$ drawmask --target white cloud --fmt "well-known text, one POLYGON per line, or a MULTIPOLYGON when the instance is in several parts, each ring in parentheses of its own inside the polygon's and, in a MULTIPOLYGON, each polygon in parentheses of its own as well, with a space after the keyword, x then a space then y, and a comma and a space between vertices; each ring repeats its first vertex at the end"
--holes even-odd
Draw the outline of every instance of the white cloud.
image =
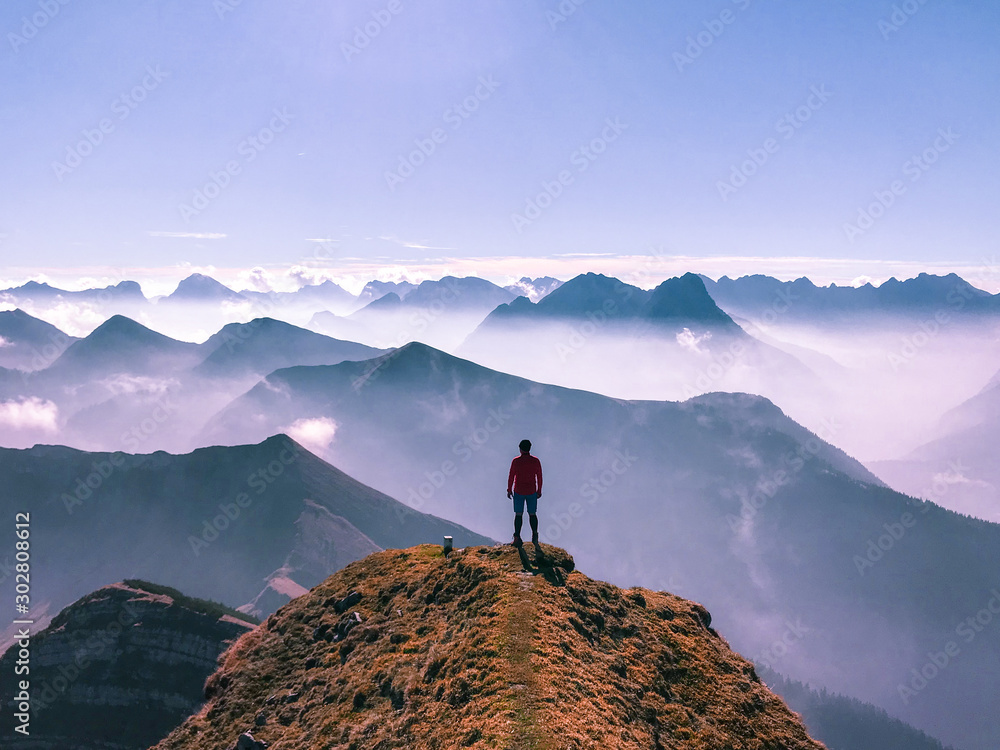
POLYGON ((274 290, 271 281, 271 276, 263 267, 257 266, 239 276, 256 291, 261 292, 269 292, 274 290))
POLYGON ((56 404, 47 400, 32 397, 26 399, 0 402, 0 425, 14 430, 29 429, 39 429, 45 432, 54 433, 58 431, 58 408, 56 404))
POLYGON ((703 354, 704 352, 699 345, 711 339, 711 333, 707 332, 700 336, 695 334, 689 328, 684 328, 682 331, 676 334, 676 342, 683 348, 697 354, 703 354))
POLYGON ((0 336, 0 348, 8 347, 13 345, 13 343, 6 339, 2 336, 0 336))
POLYGON ((54 306, 46 308, 36 308, 29 306, 23 308, 28 314, 48 322, 71 336, 84 337, 88 335, 109 317, 94 304, 71 302, 63 300, 54 306))
POLYGON ((309 450, 320 453, 325 452, 333 442, 338 426, 334 420, 324 417, 300 419, 281 431, 309 450))
POLYGON ((114 395, 144 393, 142 394, 162 395, 173 389, 179 388, 180 384, 176 379, 162 379, 143 376, 133 376, 125 374, 119 374, 99 382, 114 395))

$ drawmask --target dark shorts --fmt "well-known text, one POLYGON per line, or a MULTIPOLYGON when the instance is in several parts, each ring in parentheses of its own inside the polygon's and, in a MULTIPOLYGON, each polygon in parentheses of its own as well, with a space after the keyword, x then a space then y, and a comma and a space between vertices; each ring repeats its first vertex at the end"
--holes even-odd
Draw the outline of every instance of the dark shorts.
POLYGON ((526 495, 521 495, 513 493, 513 505, 515 514, 520 514, 524 512, 525 503, 527 503, 527 509, 529 514, 534 515, 537 511, 537 503, 538 497, 537 493, 526 495))

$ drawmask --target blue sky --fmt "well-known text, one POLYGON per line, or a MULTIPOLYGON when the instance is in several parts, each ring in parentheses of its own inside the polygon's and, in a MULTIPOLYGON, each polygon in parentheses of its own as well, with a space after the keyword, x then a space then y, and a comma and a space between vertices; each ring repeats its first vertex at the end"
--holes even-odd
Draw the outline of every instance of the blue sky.
POLYGON ((998 99, 1000 5, 990 0, 814 3, 753 0, 612 3, 608 0, 499 2, 383 0, 356 2, 193 0, 108 0, 97 5, 74 0, 10 0, 0 11, 0 129, 0 277, 36 269, 286 268, 308 260, 333 272, 349 267, 502 268, 551 268, 588 270, 588 258, 640 257, 651 247, 716 268, 711 258, 749 257, 778 272, 789 257, 841 262, 846 275, 868 273, 874 262, 975 266, 996 253, 1000 106, 998 99), (881 214, 866 225, 859 211, 881 214), (356 30, 379 30, 368 42, 356 30))

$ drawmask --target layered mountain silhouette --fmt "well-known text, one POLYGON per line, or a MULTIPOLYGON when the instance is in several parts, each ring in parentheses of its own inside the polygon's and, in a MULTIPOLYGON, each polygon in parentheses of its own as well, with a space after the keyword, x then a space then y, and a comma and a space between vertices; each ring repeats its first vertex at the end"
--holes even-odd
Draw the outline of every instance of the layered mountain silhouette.
POLYGON ((884 750, 948 750, 937 740, 890 716, 883 710, 856 700, 822 690, 816 690, 805 684, 787 679, 758 664, 755 669, 768 687, 781 697, 795 713, 801 717, 811 735, 826 745, 829 750, 864 750, 869 747, 884 750))
POLYGON ((459 355, 495 369, 536 380, 628 398, 680 399, 715 390, 750 392, 778 398, 784 407, 792 409, 798 401, 822 398, 826 389, 816 376, 796 358, 747 334, 710 298, 701 279, 693 274, 667 280, 652 290, 644 290, 604 275, 588 273, 566 282, 534 304, 524 296, 494 310, 455 352, 459 355))
POLYGON ((204 342, 203 349, 212 352, 194 369, 198 375, 231 378, 249 375, 260 377, 285 366, 333 364, 348 360, 365 360, 381 355, 385 351, 348 341, 338 340, 270 318, 261 318, 242 324, 230 324, 204 342))
POLYGON ((993 378, 982 391, 945 415, 939 426, 940 436, 899 459, 871 462, 870 467, 889 484, 912 495, 926 498, 961 513, 995 522, 1000 522, 1000 466, 997 461, 996 447, 1000 438, 1000 375, 993 378))
MULTIPOLYGON (((147 455, 88 453, 57 446, 37 446, 29 450, 0 449, 0 476, 5 477, 6 497, 17 498, 17 510, 33 515, 34 568, 37 580, 32 589, 34 601, 61 607, 110 580, 129 578, 153 579, 194 595, 239 606, 256 601, 265 615, 297 592, 308 588, 349 562, 378 548, 407 546, 452 535, 457 544, 483 543, 489 540, 455 524, 415 510, 355 480, 316 457, 286 436, 275 436, 257 445, 206 448, 181 456, 159 453, 147 455)), ((2 591, 13 592, 13 577, 4 582, 2 591)))
POLYGON ((486 280, 474 277, 458 278, 449 276, 435 281, 424 281, 414 288, 384 284, 367 286, 361 297, 372 297, 368 304, 347 316, 341 316, 328 312, 319 312, 310 320, 309 327, 326 335, 358 341, 380 347, 399 346, 413 339, 450 349, 457 345, 495 308, 514 299, 513 293, 486 280))
POLYGON ((529 277, 523 277, 518 281, 503 287, 518 297, 523 296, 527 298, 532 302, 536 302, 562 285, 563 281, 547 276, 533 279, 529 277))
POLYGON ((171 303, 216 303, 224 301, 236 302, 247 299, 241 294, 233 290, 212 278, 202 274, 196 273, 187 277, 180 282, 174 292, 167 296, 164 301, 171 303))
POLYGON ((712 393, 683 402, 625 401, 539 383, 499 373, 416 343, 373 361, 277 371, 213 419, 202 440, 225 443, 301 419, 333 418, 339 427, 329 452, 346 472, 391 495, 500 539, 510 534, 510 506, 504 495, 507 467, 520 439, 529 437, 545 468, 546 488, 539 513, 544 540, 570 545, 589 568, 607 579, 695 593, 712 608, 725 631, 744 654, 766 657, 780 643, 780 669, 793 677, 877 704, 915 726, 960 747, 985 750, 998 728, 985 705, 988 679, 979 666, 1000 654, 1000 629, 977 632, 964 659, 956 661, 926 689, 909 696, 911 673, 956 635, 956 627, 989 603, 1000 546, 1000 527, 967 518, 892 491, 862 465, 831 445, 839 426, 831 422, 819 437, 799 426, 766 399, 747 395, 712 393), (979 706, 974 719, 957 719, 959 706, 979 706), (386 471, 382 455, 392 455, 392 471, 386 471))
POLYGON ((76 337, 69 336, 50 324, 30 315, 19 309, 0 312, 0 366, 10 369, 19 369, 25 371, 43 369, 52 363, 68 346, 77 341, 76 337))
POLYGON ((877 287, 869 283, 856 287, 831 285, 819 287, 805 277, 786 282, 764 275, 745 276, 734 280, 724 276, 717 281, 702 277, 710 294, 723 309, 732 314, 758 320, 769 313, 776 313, 790 321, 816 323, 824 325, 871 323, 873 317, 911 317, 915 314, 931 314, 963 297, 966 301, 961 310, 966 314, 1000 314, 1000 297, 978 289, 954 273, 943 276, 921 273, 917 277, 902 281, 892 278, 877 287))
POLYGON ((156 743, 202 705, 204 680, 216 670, 218 656, 234 641, 254 628, 255 622, 214 603, 187 597, 175 590, 141 581, 129 581, 107 586, 85 596, 60 612, 46 629, 33 633, 31 644, 30 692, 32 709, 29 737, 14 731, 13 697, 17 694, 15 668, 19 649, 11 648, 0 659, 0 678, 4 709, 0 718, 0 732, 5 749, 72 750, 95 749, 142 750, 156 743))
POLYGON ((509 547, 468 547, 444 557, 441 547, 427 546, 378 553, 353 564, 282 609, 232 647, 206 685, 207 705, 157 746, 158 750, 211 747, 328 746, 393 748, 592 747, 640 748, 769 747, 796 750, 823 747, 809 738, 798 718, 758 680, 752 664, 734 653, 714 629, 706 608, 664 592, 617 588, 575 572, 572 558, 557 548, 545 546, 541 561, 522 559, 509 547))

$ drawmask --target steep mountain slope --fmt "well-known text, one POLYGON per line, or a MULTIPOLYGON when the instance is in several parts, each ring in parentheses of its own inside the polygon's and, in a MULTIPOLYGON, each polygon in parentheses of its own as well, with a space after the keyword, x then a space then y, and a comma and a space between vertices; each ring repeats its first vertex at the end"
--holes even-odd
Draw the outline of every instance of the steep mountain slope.
POLYGON ((203 356, 198 345, 176 340, 152 330, 124 316, 115 315, 101 325, 85 338, 74 343, 45 371, 39 377, 43 382, 55 377, 72 378, 75 383, 123 373, 138 375, 157 375, 190 367, 200 361, 203 356))
POLYGON ((51 324, 31 316, 19 309, 0 312, 0 367, 25 370, 33 370, 42 369, 50 364, 69 346, 79 339, 67 335, 51 324))
POLYGON ((278 371, 220 413, 202 439, 224 443, 300 419, 329 418, 339 425, 328 455, 354 476, 419 508, 451 518, 497 538, 510 538, 511 508, 504 496, 507 468, 520 438, 529 437, 545 469, 546 485, 539 509, 544 540, 570 545, 590 569, 610 580, 694 593, 710 607, 741 653, 760 655, 782 642, 781 672, 879 705, 915 726, 967 750, 987 750, 1000 734, 1000 723, 986 708, 989 679, 979 665, 1000 655, 1000 629, 977 632, 965 656, 912 698, 901 692, 932 651, 942 649, 965 617, 973 616, 990 600, 1000 548, 1000 527, 960 516, 891 491, 864 467, 825 441, 837 439, 838 424, 831 422, 820 436, 807 432, 765 399, 739 394, 710 394, 682 402, 624 401, 537 383, 493 371, 415 343, 371 362, 278 371), (959 706, 979 706, 975 719, 957 718, 959 706))
POLYGON ((533 302, 537 302, 563 284, 561 280, 546 276, 533 279, 529 277, 523 277, 513 284, 509 284, 503 288, 511 292, 516 296, 524 296, 533 302))
POLYGON ((162 301, 172 303, 216 303, 224 301, 238 302, 247 299, 242 295, 208 276, 196 273, 187 277, 179 283, 175 291, 162 301))
POLYGON ((347 360, 363 360, 378 356, 386 352, 352 342, 334 339, 270 318, 259 318, 244 324, 229 324, 206 341, 202 348, 211 352, 194 370, 197 374, 208 377, 241 378, 254 375, 263 376, 277 369, 299 365, 335 364, 347 360))
POLYGON ((1000 522, 1000 464, 997 460, 996 446, 1000 440, 1000 388, 994 378, 981 392, 945 415, 939 426, 941 436, 921 446, 900 459, 870 462, 869 467, 892 486, 913 495, 930 499, 957 512, 994 522, 1000 522))
MULTIPOLYGON (((181 456, 158 453, 143 456, 86 453, 62 447, 40 446, 25 451, 0 450, 0 472, 5 488, 0 511, 32 513, 36 582, 32 588, 35 601, 62 606, 107 581, 128 578, 155 579, 195 595, 239 605, 256 600, 264 587, 287 586, 287 580, 307 589, 343 565, 378 548, 404 546, 452 535, 459 544, 488 541, 457 525, 413 510, 347 476, 282 435, 256 445, 205 449, 181 456)), ((1 592, 13 594, 13 576, 2 583, 1 592)))
POLYGON ((244 744, 266 742, 275 747, 427 748, 705 748, 819 750, 797 719, 755 676, 752 665, 734 653, 712 627, 705 608, 663 592, 618 589, 573 571, 573 560, 558 548, 546 547, 546 560, 539 568, 522 562, 510 547, 469 547, 444 558, 439 546, 379 553, 353 564, 281 610, 228 651, 219 670, 206 685, 209 704, 157 746, 157 750, 233 747, 241 733, 253 731, 244 744))
POLYGON ((8 703, 17 692, 14 685, 18 648, 10 648, 0 660, 0 681, 4 702, 0 725, 3 746, 12 750, 143 750, 162 738, 202 705, 204 680, 217 669, 217 658, 232 642, 255 627, 218 606, 185 597, 174 591, 135 580, 103 587, 64 609, 45 630, 33 635, 31 642, 31 687, 32 713, 29 738, 13 730, 14 715, 8 703))
POLYGON ((811 735, 822 742, 831 750, 867 750, 874 747, 880 750, 946 750, 939 741, 890 716, 884 711, 868 704, 843 696, 815 690, 804 684, 786 679, 760 665, 756 665, 757 672, 770 689, 783 698, 791 709, 800 715, 811 735))
POLYGON ((793 410, 798 400, 820 398, 825 390, 814 374, 797 359, 750 336, 715 304, 700 278, 692 274, 667 280, 649 292, 604 275, 589 273, 571 279, 534 304, 523 297, 495 309, 455 352, 488 367, 524 377, 624 398, 679 399, 715 390, 744 391, 780 399, 782 407, 793 410))
POLYGON ((901 281, 893 277, 877 287, 869 283, 856 287, 830 286, 818 287, 805 277, 785 283, 772 277, 759 275, 731 279, 725 276, 714 282, 706 277, 702 277, 709 292, 719 305, 729 313, 759 320, 777 305, 781 307, 780 314, 790 321, 817 323, 824 325, 851 324, 870 324, 872 317, 931 316, 950 299, 966 298, 967 304, 962 307, 965 314, 984 315, 1000 315, 1000 297, 976 288, 954 273, 942 277, 921 272, 917 277, 901 281))
POLYGON ((436 281, 426 280, 414 288, 369 285, 358 299, 371 297, 371 302, 348 316, 338 316, 331 313, 319 313, 310 320, 310 328, 330 336, 358 341, 381 348, 400 346, 412 340, 418 340, 446 349, 455 348, 496 306, 514 300, 514 294, 483 279, 472 277, 460 278, 448 276, 436 281))
POLYGON ((982 291, 955 274, 941 276, 923 275, 903 281, 891 279, 878 287, 818 287, 805 278, 790 282, 759 276, 705 282, 711 294, 748 332, 804 359, 831 389, 829 397, 791 407, 780 396, 774 399, 806 425, 814 425, 814 416, 834 417, 845 425, 839 445, 865 461, 896 459, 941 435, 937 425, 942 415, 976 394, 988 378, 1000 368, 1000 353, 995 344, 1000 333, 1000 297, 982 291))

